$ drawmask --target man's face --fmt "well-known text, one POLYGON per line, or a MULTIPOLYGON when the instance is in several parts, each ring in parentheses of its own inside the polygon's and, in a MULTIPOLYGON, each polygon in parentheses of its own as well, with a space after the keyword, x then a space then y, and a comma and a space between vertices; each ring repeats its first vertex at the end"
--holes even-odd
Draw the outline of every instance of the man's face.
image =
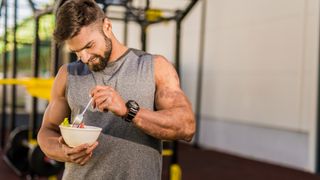
POLYGON ((89 69, 93 71, 100 71, 104 69, 106 67, 109 60, 112 49, 112 43, 110 39, 104 34, 101 28, 97 28, 96 24, 91 26, 85 27, 81 29, 78 35, 66 41, 67 44, 72 52, 76 53, 77 57, 84 63, 88 65, 89 69))

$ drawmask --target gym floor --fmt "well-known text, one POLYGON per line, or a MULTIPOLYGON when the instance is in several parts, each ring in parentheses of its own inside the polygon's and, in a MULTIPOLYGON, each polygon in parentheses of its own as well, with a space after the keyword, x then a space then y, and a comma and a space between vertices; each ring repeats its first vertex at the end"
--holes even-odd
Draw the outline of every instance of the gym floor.
MULTIPOLYGON (((182 180, 209 180, 213 179, 218 180, 234 180, 238 179, 253 180, 281 180, 285 179, 296 180, 320 180, 320 176, 315 175, 310 173, 288 168, 252 160, 247 159, 210 150, 196 149, 187 144, 181 143, 179 145, 179 160, 182 170, 182 180)), ((4 162, 2 158, 0 160, 0 179, 21 180, 4 162)), ((169 159, 164 157, 163 180, 168 180, 168 169, 169 159)), ((42 180, 46 178, 38 178, 42 180)))

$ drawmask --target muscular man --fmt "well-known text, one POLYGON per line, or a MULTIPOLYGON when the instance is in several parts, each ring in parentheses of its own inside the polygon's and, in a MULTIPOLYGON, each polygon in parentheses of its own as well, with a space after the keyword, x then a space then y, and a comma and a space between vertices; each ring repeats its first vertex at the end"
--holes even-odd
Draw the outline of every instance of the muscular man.
POLYGON ((54 37, 57 42, 66 44, 70 51, 75 53, 79 60, 61 67, 55 79, 49 104, 45 112, 42 125, 38 135, 38 142, 42 150, 47 156, 56 160, 65 162, 64 179, 133 179, 140 180, 161 179, 162 156, 161 158, 162 145, 161 140, 180 140, 191 141, 195 131, 195 120, 190 103, 180 87, 178 76, 173 66, 162 56, 149 54, 142 51, 126 47, 119 42, 112 32, 112 24, 98 5, 92 0, 68 0, 57 10, 56 25, 54 37), (73 117, 81 112, 92 96, 93 100, 92 107, 88 109, 84 116, 84 124, 101 127, 103 130, 97 141, 91 145, 85 144, 72 148, 66 145, 62 138, 58 127, 65 117, 73 117))

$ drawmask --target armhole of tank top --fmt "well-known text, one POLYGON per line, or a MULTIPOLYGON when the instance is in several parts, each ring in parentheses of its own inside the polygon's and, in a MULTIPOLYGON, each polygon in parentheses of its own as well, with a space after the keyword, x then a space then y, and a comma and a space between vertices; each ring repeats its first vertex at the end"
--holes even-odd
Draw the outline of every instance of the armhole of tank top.
POLYGON ((155 70, 154 63, 155 65, 154 61, 155 55, 151 55, 150 53, 151 67, 151 72, 153 76, 152 80, 153 78, 154 89, 156 89, 156 83, 155 74, 155 70))
POLYGON ((155 55, 150 55, 151 65, 151 72, 153 76, 152 80, 154 88, 154 101, 153 108, 154 112, 156 109, 155 100, 156 96, 155 92, 156 94, 156 83, 155 70, 155 66, 154 68, 155 64, 154 61, 155 55))
POLYGON ((69 82, 70 67, 70 63, 68 63, 67 66, 67 75, 65 87, 65 98, 68 99, 68 95, 69 85, 68 81, 69 82))

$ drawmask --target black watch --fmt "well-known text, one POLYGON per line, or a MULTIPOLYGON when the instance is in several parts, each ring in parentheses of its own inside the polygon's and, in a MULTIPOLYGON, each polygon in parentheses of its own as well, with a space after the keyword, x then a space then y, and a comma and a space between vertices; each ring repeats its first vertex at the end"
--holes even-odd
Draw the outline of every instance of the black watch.
POLYGON ((124 118, 124 120, 128 122, 132 122, 138 112, 140 108, 138 103, 137 102, 133 100, 129 100, 126 104, 127 110, 128 108, 128 113, 124 118))

